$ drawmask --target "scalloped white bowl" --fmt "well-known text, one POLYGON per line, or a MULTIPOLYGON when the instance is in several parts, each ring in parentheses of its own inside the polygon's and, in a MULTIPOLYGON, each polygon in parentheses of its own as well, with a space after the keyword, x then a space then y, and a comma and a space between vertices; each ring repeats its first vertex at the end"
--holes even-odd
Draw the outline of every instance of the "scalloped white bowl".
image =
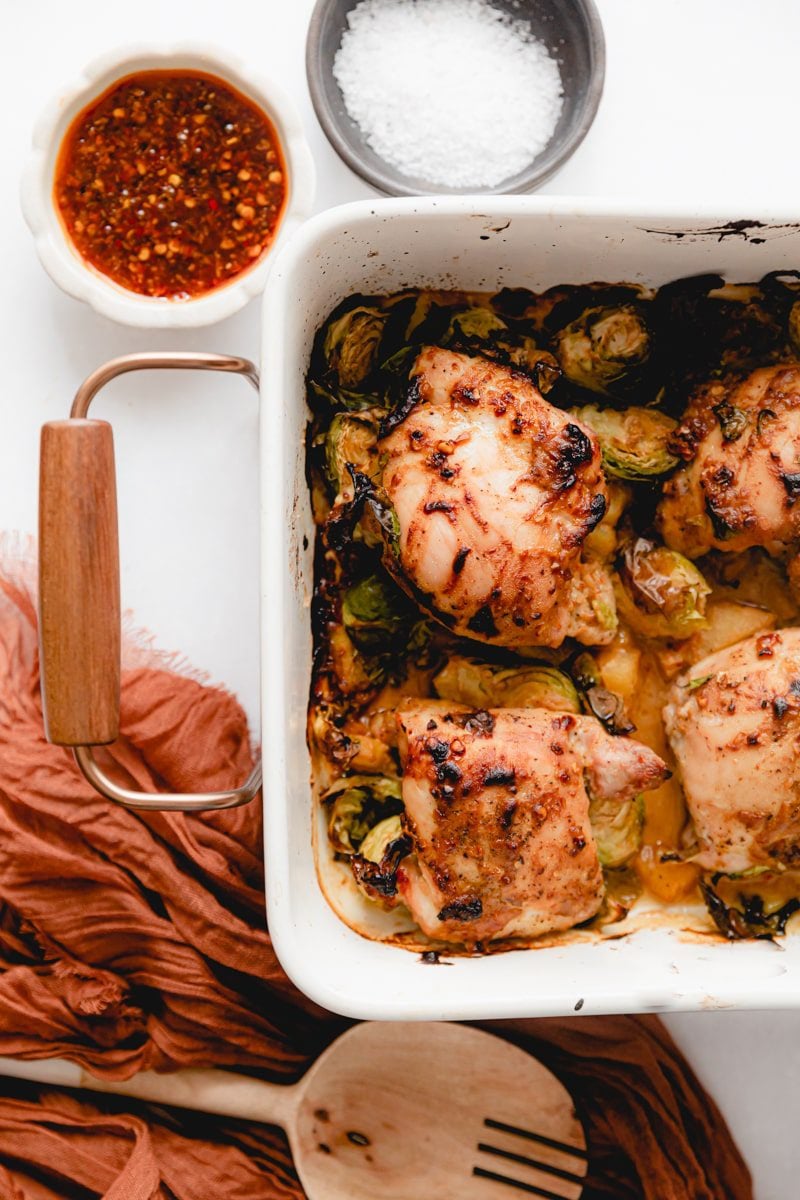
POLYGON ((60 90, 41 115, 34 128, 32 154, 23 175, 21 194, 23 214, 34 236, 39 259, 55 283, 72 296, 89 304, 95 311, 120 323, 137 327, 178 329, 205 326, 229 317, 262 292, 273 252, 311 213, 315 188, 315 168, 298 113, 291 99, 281 89, 226 52, 193 43, 167 45, 138 45, 110 52, 89 64, 76 81, 60 90), (54 198, 54 171, 61 142, 72 121, 90 102, 108 89, 115 81, 143 70, 194 69, 220 77, 253 101, 272 120, 286 161, 288 193, 285 208, 272 244, 253 267, 205 295, 181 302, 149 297, 125 289, 87 263, 74 246, 58 214, 54 198))

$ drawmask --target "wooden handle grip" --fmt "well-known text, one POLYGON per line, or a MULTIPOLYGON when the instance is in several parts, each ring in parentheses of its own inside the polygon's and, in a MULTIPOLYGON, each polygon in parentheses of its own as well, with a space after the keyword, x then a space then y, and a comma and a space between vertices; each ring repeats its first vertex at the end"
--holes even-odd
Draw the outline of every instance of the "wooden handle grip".
POLYGON ((40 454, 39 535, 39 611, 42 691, 47 738, 52 742, 64 746, 108 744, 118 736, 120 677, 120 596, 116 490, 112 426, 103 421, 72 419, 46 423, 42 428, 40 454))

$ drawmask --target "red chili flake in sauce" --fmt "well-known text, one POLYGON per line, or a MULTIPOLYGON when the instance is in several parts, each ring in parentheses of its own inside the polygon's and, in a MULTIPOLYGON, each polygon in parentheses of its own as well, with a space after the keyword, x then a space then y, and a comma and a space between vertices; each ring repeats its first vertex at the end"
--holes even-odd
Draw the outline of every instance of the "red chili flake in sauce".
POLYGON ((95 268, 129 290, 149 296, 184 301, 220 286, 254 265, 270 246, 286 201, 286 171, 278 138, 269 119, 253 102, 216 77, 194 71, 145 72, 122 79, 78 115, 65 135, 57 162, 54 187, 56 204, 77 251, 95 268))

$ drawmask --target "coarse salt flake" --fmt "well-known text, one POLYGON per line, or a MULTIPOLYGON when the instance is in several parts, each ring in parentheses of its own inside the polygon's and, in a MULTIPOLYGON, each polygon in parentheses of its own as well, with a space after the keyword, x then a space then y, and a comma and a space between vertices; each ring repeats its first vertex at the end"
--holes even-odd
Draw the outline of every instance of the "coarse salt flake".
POLYGON ((349 113, 376 154, 405 175, 435 185, 457 188, 495 187, 525 169, 549 143, 562 110, 563 94, 558 65, 524 20, 508 16, 484 0, 362 0, 351 12, 332 68, 349 113))

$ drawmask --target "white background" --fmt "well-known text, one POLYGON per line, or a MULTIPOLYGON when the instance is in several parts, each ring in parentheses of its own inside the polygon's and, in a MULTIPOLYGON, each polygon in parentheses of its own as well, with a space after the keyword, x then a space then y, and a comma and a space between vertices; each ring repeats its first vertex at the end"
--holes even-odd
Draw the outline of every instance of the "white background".
MULTIPOLYGON (((299 105, 318 168, 317 208, 374 194, 337 159, 315 121, 304 79, 304 38, 312 0, 86 0, 0 0, 0 349, 5 383, 0 394, 0 529, 33 533, 36 523, 38 428, 44 420, 66 416, 73 391, 85 374, 114 354, 149 348, 201 348, 258 356, 258 305, 215 328, 188 334, 153 334, 116 327, 60 293, 40 268, 18 206, 18 184, 35 116, 45 100, 97 53, 131 42, 199 39, 237 53, 285 86, 299 105)), ((607 84, 597 119, 584 144, 543 192, 629 196, 653 200, 712 201, 757 217, 760 204, 800 212, 800 157, 797 140, 800 4, 795 0, 598 0, 607 40, 607 84)), ((192 662, 236 690, 257 722, 258 667, 257 494, 257 416, 251 391, 241 380, 141 376, 115 384, 97 405, 95 414, 113 419, 118 448, 124 602, 164 648, 182 650, 192 662)), ((791 1200, 798 1195, 800 1088, 800 1016, 793 1013, 714 1013, 668 1017, 670 1028, 727 1117, 755 1176, 757 1200, 791 1200)))

